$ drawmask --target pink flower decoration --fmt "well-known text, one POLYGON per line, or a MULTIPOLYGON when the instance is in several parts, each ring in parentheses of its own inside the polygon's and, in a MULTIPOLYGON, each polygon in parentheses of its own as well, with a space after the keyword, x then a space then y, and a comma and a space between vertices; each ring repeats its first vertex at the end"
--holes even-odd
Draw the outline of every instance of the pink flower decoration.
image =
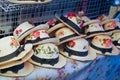
POLYGON ((34 39, 35 38, 36 38, 40 36, 40 32, 38 31, 37 31, 33 32, 34 39))

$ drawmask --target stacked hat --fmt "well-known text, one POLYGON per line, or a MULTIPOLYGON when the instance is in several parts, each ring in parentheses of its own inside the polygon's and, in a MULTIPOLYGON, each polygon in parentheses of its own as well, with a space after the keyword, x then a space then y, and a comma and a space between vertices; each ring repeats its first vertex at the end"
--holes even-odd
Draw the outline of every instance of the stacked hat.
POLYGON ((77 16, 77 14, 71 12, 67 12, 69 13, 66 13, 66 15, 61 15, 59 18, 56 14, 57 19, 61 21, 63 23, 68 27, 73 30, 76 34, 80 35, 84 35, 82 34, 81 33, 81 28, 83 24, 83 21, 81 21, 79 16, 77 16))
POLYGON ((87 16, 81 16, 81 20, 85 21, 84 22, 83 26, 82 27, 83 32, 86 36, 86 38, 90 38, 96 36, 94 35, 103 34, 107 34, 104 30, 102 25, 100 24, 100 20, 96 19, 92 19, 92 20, 87 17, 87 16))
POLYGON ((116 32, 111 35, 111 36, 113 43, 116 47, 120 49, 120 32, 116 32))
POLYGON ((118 55, 119 54, 119 50, 118 49, 112 42, 112 40, 110 36, 106 35, 99 35, 95 36, 92 40, 91 45, 90 43, 90 48, 93 53, 95 53, 103 55, 118 55))
POLYGON ((0 48, 0 54, 1 52, 0 57, 0 75, 7 76, 25 76, 31 73, 34 69, 33 65, 26 61, 29 59, 31 59, 29 58, 33 55, 32 44, 30 44, 20 45, 18 41, 12 36, 8 36, 0 39, 0 45, 1 43, 0 48))
POLYGON ((55 31, 54 29, 54 33, 50 33, 48 34, 53 34, 54 36, 55 37, 59 39, 60 40, 59 49, 61 54, 68 58, 77 60, 84 61, 92 60, 96 58, 96 54, 94 53, 91 54, 89 50, 88 52, 89 45, 88 41, 81 37, 84 37, 84 35, 79 35, 74 31, 76 30, 72 30, 75 28, 71 29, 70 27, 72 26, 67 27, 69 26, 65 25, 67 26, 63 25, 65 26, 60 26, 58 29, 57 27, 55 31), (72 46, 69 46, 69 44, 70 42, 71 43, 70 45, 72 46), (85 42, 84 43, 84 44, 81 43, 85 42))
POLYGON ((57 46, 59 43, 59 39, 57 38, 50 38, 47 32, 47 28, 46 30, 44 29, 40 29, 35 31, 34 31, 29 34, 25 39, 25 43, 33 43, 33 49, 34 53, 32 57, 30 58, 29 62, 33 63, 35 65, 43 67, 54 68, 59 68, 63 67, 66 63, 66 59, 61 55, 59 54, 59 50, 57 46))
POLYGON ((9 2, 19 4, 41 4, 51 2, 53 0, 8 0, 9 2))
POLYGON ((101 24, 103 25, 105 31, 111 33, 116 32, 120 32, 120 22, 118 22, 118 21, 114 19, 110 19, 108 16, 104 15, 100 16, 99 15, 98 19, 101 20, 101 24))
POLYGON ((48 29, 50 27, 46 24, 41 24, 37 26, 36 26, 32 23, 27 21, 25 22, 24 22, 17 27, 14 31, 13 34, 16 39, 21 43, 23 41, 24 41, 25 36, 26 37, 31 33, 37 30, 42 29, 48 29))

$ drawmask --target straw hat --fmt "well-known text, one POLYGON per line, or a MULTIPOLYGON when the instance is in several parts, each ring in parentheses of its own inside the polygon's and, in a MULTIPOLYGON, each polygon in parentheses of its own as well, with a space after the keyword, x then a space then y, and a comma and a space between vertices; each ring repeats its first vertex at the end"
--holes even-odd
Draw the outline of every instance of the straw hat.
POLYGON ((34 67, 31 63, 27 62, 20 64, 15 66, 4 69, 1 69, 0 71, 0 75, 3 76, 16 77, 22 76, 26 76, 31 73, 34 69, 34 67))
POLYGON ((113 32, 120 32, 120 22, 116 21, 118 20, 112 19, 106 15, 102 15, 97 18, 100 20, 101 20, 101 24, 103 25, 105 31, 110 33, 113 32))
POLYGON ((68 27, 73 30, 76 34, 80 35, 84 35, 82 34, 81 33, 81 28, 83 24, 83 20, 82 22, 79 17, 74 13, 69 12, 65 15, 63 15, 59 17, 56 15, 57 19, 61 21, 63 23, 68 27))
POLYGON ((24 1, 24 0, 23 1, 17 0, 8 0, 9 2, 17 4, 41 4, 51 2, 53 0, 35 0, 31 1, 33 0, 28 0, 24 1))
POLYGON ((0 39, 0 45, 1 43, 0 48, 0 54, 1 52, 0 57, 0 64, 3 64, 8 62, 17 60, 21 59, 28 53, 32 50, 32 44, 26 44, 22 46, 21 46, 17 40, 12 36, 8 36, 0 39))
POLYGON ((106 35, 98 35, 94 37, 90 45, 90 47, 91 51, 97 53, 97 54, 108 55, 118 55, 119 53, 119 49, 118 51, 117 46, 116 48, 114 44, 112 44, 112 40, 110 36, 106 35))
POLYGON ((96 53, 95 52, 91 52, 90 48, 89 50, 89 45, 88 41, 83 38, 79 38, 79 39, 72 40, 68 42, 63 45, 65 47, 60 47, 60 53, 69 58, 72 59, 83 61, 94 60, 96 57, 96 53))
POLYGON ((111 35, 111 36, 113 43, 116 47, 120 49, 120 32, 116 32, 111 35))
POLYGON ((57 38, 50 38, 47 32, 47 30, 38 30, 34 31, 28 35, 25 39, 25 43, 33 43, 31 44, 35 45, 46 43, 50 43, 48 42, 52 43, 59 44, 59 39, 57 38))
POLYGON ((35 25, 30 22, 24 22, 18 26, 14 31, 13 34, 16 39, 18 39, 19 43, 20 42, 28 35, 32 32, 40 29, 48 29, 50 27, 46 24, 41 24, 37 26, 33 26, 35 25))
POLYGON ((48 34, 49 34, 56 30, 60 28, 65 27, 65 25, 57 20, 58 19, 53 19, 47 22, 48 26, 49 24, 48 34))
POLYGON ((55 37, 58 38, 59 38, 60 42, 60 44, 67 42, 71 40, 76 39, 83 37, 84 37, 84 35, 80 36, 73 32, 70 28, 64 27, 65 28, 61 28, 55 32, 55 37))
POLYGON ((84 16, 82 17, 81 18, 82 21, 83 19, 84 23, 82 28, 83 32, 86 36, 85 38, 90 38, 96 36, 94 35, 103 34, 109 34, 105 32, 102 25, 101 25, 99 20, 95 19, 94 20, 90 20, 88 17, 84 16))
POLYGON ((29 61, 34 64, 39 66, 51 68, 61 68, 66 64, 66 60, 63 56, 59 54, 59 50, 57 46, 55 44, 49 43, 45 43, 47 44, 43 44, 35 46, 34 45, 33 51, 34 49, 34 54, 29 61))

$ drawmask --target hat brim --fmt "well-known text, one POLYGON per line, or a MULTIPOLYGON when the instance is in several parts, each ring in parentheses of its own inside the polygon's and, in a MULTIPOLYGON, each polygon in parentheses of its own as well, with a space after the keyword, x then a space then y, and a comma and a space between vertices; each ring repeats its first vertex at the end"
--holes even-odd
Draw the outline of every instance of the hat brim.
POLYGON ((48 29, 47 33, 48 31, 48 35, 49 34, 56 30, 57 29, 64 27, 66 26, 62 23, 58 23, 60 24, 57 24, 54 26, 48 29))
POLYGON ((49 28, 50 27, 46 24, 41 24, 28 30, 23 34, 18 37, 18 41, 20 42, 28 35, 34 31, 42 29, 44 30, 45 28, 45 30, 49 28))
POLYGON ((5 73, 0 73, 1 76, 5 76, 14 77, 19 77, 17 76, 21 77, 19 76, 23 77, 21 76, 26 76, 31 73, 32 73, 33 69, 34 71, 34 66, 30 63, 29 62, 25 62, 24 64, 24 68, 19 70, 18 73, 13 73, 12 71, 8 71, 5 73))
POLYGON ((85 36, 86 39, 89 38, 93 37, 97 35, 104 35, 102 34, 108 35, 110 33, 108 32, 104 32, 106 31, 101 32, 97 32, 96 30, 96 33, 88 35, 89 36, 85 36))
POLYGON ((8 62, 4 64, 0 64, 0 69, 8 68, 13 66, 21 64, 25 62, 30 59, 34 52, 33 51, 32 49, 31 51, 26 54, 22 59, 14 61, 8 62))
POLYGON ((57 45, 59 44, 59 39, 57 38, 48 38, 50 39, 45 39, 36 43, 33 43, 33 46, 46 43, 53 43, 57 45))
POLYGON ((112 53, 107 52, 104 54, 100 51, 95 49, 90 46, 90 48, 91 52, 102 55, 109 55, 107 56, 114 55, 119 55, 119 50, 113 43, 112 48, 112 53))
POLYGON ((40 4, 47 3, 51 1, 53 0, 46 0, 42 2, 43 1, 24 1, 12 0, 8 0, 9 2, 17 4, 40 4))
POLYGON ((113 21, 117 21, 114 19, 108 19, 101 22, 102 25, 109 22, 113 21))
MULTIPOLYGON (((0 61, 0 65, 2 64, 6 64, 5 63, 17 60, 22 59, 26 54, 32 50, 32 46, 34 45, 30 44, 27 44, 24 46, 24 50, 20 53, 19 54, 19 55, 11 59, 1 62, 0 61)), ((21 46, 23 46, 22 44, 21 46)), ((11 53, 11 55, 12 55, 12 54, 11 53)))
POLYGON ((54 65, 53 66, 49 64, 41 64, 36 62, 31 59, 28 61, 35 65, 42 67, 51 68, 63 68, 61 67, 65 66, 66 62, 66 58, 60 54, 59 55, 59 59, 58 63, 57 63, 54 65))
POLYGON ((55 15, 57 19, 60 20, 63 23, 77 34, 79 35, 82 36, 83 34, 80 33, 81 31, 80 27, 76 25, 75 23, 63 16, 59 18, 57 15, 55 15), (63 18, 65 18, 63 19, 63 18), (63 17, 63 18, 62 17, 63 17), (64 20, 65 19, 65 20, 64 20))
MULTIPOLYGON (((59 38, 60 42, 60 44, 59 45, 72 40, 78 39, 84 37, 85 37, 85 35, 79 36, 75 36, 70 35, 62 38, 59 38), (71 36, 72 36, 73 37, 69 37, 71 36)), ((73 33, 73 35, 74 35, 74 34, 73 33)))
POLYGON ((91 20, 87 22, 86 22, 82 25, 84 26, 94 23, 100 23, 100 20, 96 19, 95 20, 91 20))
POLYGON ((92 50, 88 49, 88 55, 84 57, 72 55, 70 56, 69 57, 69 53, 62 50, 64 49, 60 49, 60 53, 66 57, 72 59, 80 61, 86 61, 93 60, 97 57, 96 53, 90 51, 92 50))

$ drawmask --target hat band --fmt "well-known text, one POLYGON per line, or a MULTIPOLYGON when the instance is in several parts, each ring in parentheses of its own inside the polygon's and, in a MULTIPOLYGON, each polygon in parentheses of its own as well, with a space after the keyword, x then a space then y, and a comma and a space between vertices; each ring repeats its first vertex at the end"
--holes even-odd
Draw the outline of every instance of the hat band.
POLYGON ((59 39, 60 41, 61 42, 70 38, 78 36, 77 34, 71 34, 73 35, 66 36, 62 38, 59 39))
POLYGON ((43 38, 37 37, 39 38, 37 38, 34 40, 27 40, 26 43, 36 43, 42 41, 46 39, 49 39, 49 37, 43 38))
POLYGON ((91 43, 90 46, 93 48, 102 52, 102 54, 105 54, 107 52, 111 53, 112 52, 112 48, 104 49, 106 48, 101 48, 97 47, 91 43))
POLYGON ((71 26, 69 27, 71 27, 76 30, 76 31, 80 33, 80 27, 78 26, 70 20, 63 16, 61 16, 60 19, 61 19, 66 23, 69 25, 71 26))
POLYGON ((104 33, 106 31, 95 31, 93 32, 88 32, 87 35, 90 35, 98 33, 104 33))
POLYGON ((3 57, 0 57, 0 62, 6 61, 18 56, 23 50, 24 52, 24 46, 21 47, 21 45, 16 51, 10 54, 3 57))
POLYGON ((18 73, 19 70, 23 68, 24 68, 24 63, 11 67, 3 69, 0 70, 1 73, 6 73, 8 71, 12 71, 14 73, 18 73))
POLYGON ((119 29, 120 31, 120 28, 117 26, 116 28, 108 30, 105 30, 105 32, 113 31, 114 30, 118 30, 119 29))
POLYGON ((84 57, 88 55, 88 51, 82 52, 78 51, 80 52, 72 50, 68 48, 65 46, 64 49, 64 51, 68 52, 68 55, 71 56, 71 55, 80 56, 84 57))
POLYGON ((118 41, 113 41, 113 44, 116 46, 120 46, 120 42, 119 44, 118 41))
POLYGON ((49 64, 53 66, 59 61, 59 57, 58 57, 54 59, 48 59, 38 58, 37 56, 33 55, 31 58, 32 60, 38 63, 43 64, 49 64))

